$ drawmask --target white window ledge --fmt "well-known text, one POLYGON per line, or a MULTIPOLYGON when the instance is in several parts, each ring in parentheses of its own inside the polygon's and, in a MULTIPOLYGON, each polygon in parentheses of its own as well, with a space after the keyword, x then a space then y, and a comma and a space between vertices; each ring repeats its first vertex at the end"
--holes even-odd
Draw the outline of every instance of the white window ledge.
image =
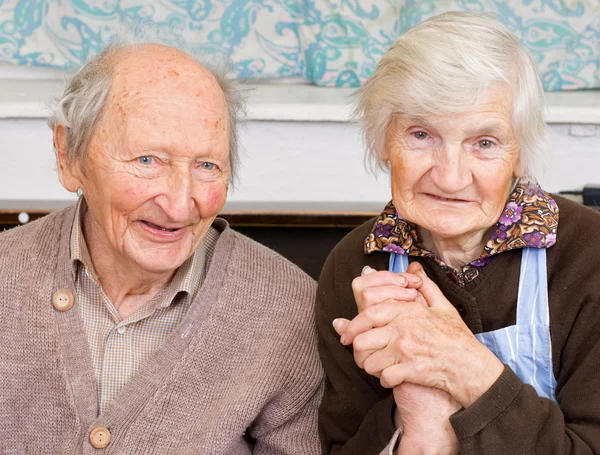
MULTIPOLYGON (((354 89, 340 88, 325 88, 299 83, 255 83, 247 85, 251 90, 248 97, 246 120, 318 122, 348 122, 351 114, 354 89)), ((13 118, 47 118, 49 111, 47 105, 63 88, 62 78, 42 79, 10 78, 0 77, 0 119, 13 118)), ((600 124, 600 89, 568 92, 552 92, 546 93, 547 110, 545 119, 549 123, 586 124, 600 124)))

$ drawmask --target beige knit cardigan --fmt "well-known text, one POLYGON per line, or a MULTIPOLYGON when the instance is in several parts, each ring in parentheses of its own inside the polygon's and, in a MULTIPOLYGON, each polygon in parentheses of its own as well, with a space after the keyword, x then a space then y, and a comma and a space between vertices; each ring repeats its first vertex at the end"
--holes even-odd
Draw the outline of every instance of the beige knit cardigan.
POLYGON ((306 274, 277 254, 230 229, 225 221, 216 219, 215 226, 222 231, 206 279, 184 319, 141 368, 104 413, 98 416, 96 380, 78 304, 63 312, 56 310, 51 303, 53 293, 60 288, 75 292, 73 272, 69 258, 69 237, 75 209, 71 207, 27 225, 0 234, 0 453, 5 454, 251 454, 316 454, 320 452, 317 429, 317 408, 321 397, 323 376, 317 353, 313 316, 315 284, 306 274), (108 427, 111 439, 106 449, 95 449, 90 442, 89 433, 98 426, 108 427))

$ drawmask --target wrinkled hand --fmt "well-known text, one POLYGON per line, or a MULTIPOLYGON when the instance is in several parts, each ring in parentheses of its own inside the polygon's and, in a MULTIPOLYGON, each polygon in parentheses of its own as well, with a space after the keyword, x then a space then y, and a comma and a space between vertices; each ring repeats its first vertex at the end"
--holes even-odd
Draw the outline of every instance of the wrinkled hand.
POLYGON ((418 455, 423 454, 454 455, 459 453, 459 444, 449 420, 450 416, 462 407, 446 392, 436 389, 405 382, 393 388, 394 397, 397 407, 395 417, 396 427, 403 426, 403 434, 396 455, 418 455))
POLYGON ((407 292, 415 290, 405 287, 402 292, 396 288, 402 286, 390 284, 389 272, 373 272, 356 279, 352 286, 356 297, 358 292, 357 304, 362 311, 351 321, 340 319, 334 320, 334 327, 341 336, 341 342, 346 345, 353 344, 354 356, 358 365, 368 373, 379 377, 383 386, 390 388, 406 382, 435 388, 448 392, 462 407, 468 407, 489 389, 503 371, 503 365, 487 348, 477 341, 456 310, 433 281, 428 278, 419 263, 412 262, 405 276, 418 275, 422 282, 415 297, 411 299, 407 292), (385 291, 370 289, 379 286, 385 287, 385 291), (373 286, 361 286, 367 281, 373 286), (355 281, 362 285, 355 287, 355 281), (419 294, 424 300, 420 301, 419 294))

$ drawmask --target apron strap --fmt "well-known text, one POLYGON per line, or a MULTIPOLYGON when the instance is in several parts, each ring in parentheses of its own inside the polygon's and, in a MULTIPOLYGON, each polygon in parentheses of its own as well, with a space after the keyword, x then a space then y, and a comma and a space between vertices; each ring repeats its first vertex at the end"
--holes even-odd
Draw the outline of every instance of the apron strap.
POLYGON ((518 293, 516 323, 518 325, 532 325, 549 326, 549 321, 546 258, 546 249, 542 248, 524 248, 522 254, 518 293))
POLYGON ((402 273, 407 271, 408 265, 408 256, 406 255, 391 252, 389 262, 389 271, 396 273, 402 273))

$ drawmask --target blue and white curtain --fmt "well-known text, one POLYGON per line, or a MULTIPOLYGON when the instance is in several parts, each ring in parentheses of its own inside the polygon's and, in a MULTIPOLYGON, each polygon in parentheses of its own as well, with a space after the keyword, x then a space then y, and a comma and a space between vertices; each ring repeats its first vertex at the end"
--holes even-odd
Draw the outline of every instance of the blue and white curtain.
POLYGON ((250 79, 300 76, 318 85, 358 87, 373 72, 377 61, 403 31, 431 16, 452 10, 496 13, 522 41, 538 62, 545 90, 566 90, 600 87, 600 0, 252 0, 0 0, 0 61, 23 65, 49 66, 64 69, 74 69, 99 50, 121 30, 123 23, 150 24, 166 37, 190 42, 207 53, 226 53, 232 57, 237 77, 250 79))

